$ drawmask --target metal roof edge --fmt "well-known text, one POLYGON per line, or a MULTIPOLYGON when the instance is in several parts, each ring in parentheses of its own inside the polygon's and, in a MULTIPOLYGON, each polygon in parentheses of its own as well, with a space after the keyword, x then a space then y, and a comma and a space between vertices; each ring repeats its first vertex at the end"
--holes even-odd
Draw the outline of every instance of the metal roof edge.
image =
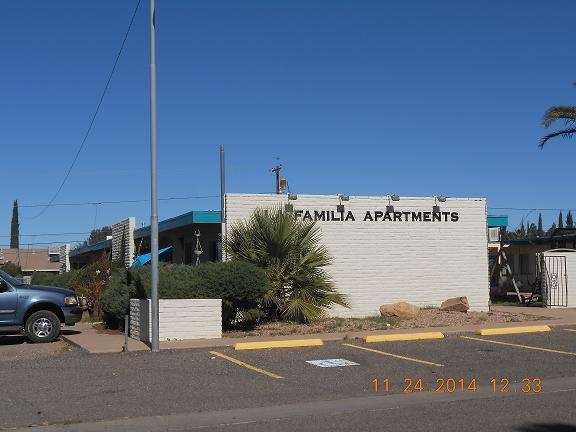
POLYGON ((84 246, 74 249, 70 250, 69 256, 72 257, 83 254, 89 252, 101 250, 112 247, 112 239, 107 239, 109 240, 104 240, 90 245, 84 246))

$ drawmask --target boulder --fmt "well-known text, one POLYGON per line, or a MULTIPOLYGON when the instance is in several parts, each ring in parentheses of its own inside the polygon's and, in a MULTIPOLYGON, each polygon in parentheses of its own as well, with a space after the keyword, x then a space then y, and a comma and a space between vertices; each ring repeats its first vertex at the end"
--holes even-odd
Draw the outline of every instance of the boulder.
POLYGON ((467 297, 458 297, 456 298, 452 298, 445 301, 440 306, 439 310, 444 311, 448 311, 467 312, 469 309, 469 305, 467 297))
POLYGON ((385 304, 380 307, 380 311, 381 315, 391 315, 396 316, 403 319, 408 319, 415 318, 419 313, 420 309, 418 306, 410 304, 406 302, 399 302, 392 304, 385 304))

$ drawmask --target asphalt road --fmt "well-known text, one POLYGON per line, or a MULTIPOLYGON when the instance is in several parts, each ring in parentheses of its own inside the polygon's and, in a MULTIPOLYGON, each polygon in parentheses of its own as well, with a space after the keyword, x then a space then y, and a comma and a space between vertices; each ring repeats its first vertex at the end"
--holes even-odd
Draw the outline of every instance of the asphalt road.
POLYGON ((89 355, 77 350, 57 350, 49 355, 12 357, 3 355, 4 346, 0 345, 0 429, 45 425, 42 430, 96 431, 100 430, 151 431, 208 429, 238 431, 303 430, 326 431, 371 430, 448 430, 576 431, 576 332, 556 328, 550 333, 466 338, 453 336, 440 340, 365 344, 361 341, 334 342, 320 347, 249 351, 235 351, 231 348, 182 350, 99 355, 89 355), (307 360, 344 359, 358 364, 344 367, 317 367, 307 360))

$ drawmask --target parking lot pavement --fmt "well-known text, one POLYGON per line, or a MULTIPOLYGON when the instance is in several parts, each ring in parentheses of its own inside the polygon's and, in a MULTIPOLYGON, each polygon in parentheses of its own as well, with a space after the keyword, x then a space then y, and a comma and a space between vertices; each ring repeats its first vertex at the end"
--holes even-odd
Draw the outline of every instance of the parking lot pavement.
POLYGON ((2 366, 6 372, 1 375, 4 392, 0 393, 0 428, 121 418, 232 410, 361 398, 359 407, 373 396, 413 397, 416 393, 427 393, 432 400, 449 397, 455 401, 482 393, 483 397, 495 397, 503 393, 516 395, 515 404, 520 410, 528 397, 539 397, 540 387, 546 392, 549 387, 563 392, 562 382, 572 382, 576 376, 576 363, 573 355, 525 348, 529 346, 570 353, 576 351, 576 333, 556 327, 552 332, 532 334, 482 337, 474 336, 477 340, 451 335, 444 339, 403 342, 366 343, 361 340, 334 341, 315 347, 237 351, 230 347, 164 351, 158 353, 138 352, 90 355, 80 350, 70 353, 56 353, 40 362, 33 358, 5 362, 2 366), (355 364, 339 367, 337 361, 320 363, 324 368, 307 361, 344 359, 355 364), (495 344, 486 340, 493 340, 515 345, 495 344), (62 397, 66 398, 66 410, 62 409, 62 397))
MULTIPOLYGON (((376 343, 365 343, 361 341, 332 342, 320 347, 292 349, 275 349, 252 351, 235 351, 229 347, 218 351, 244 363, 280 376, 285 381, 306 384, 308 390, 313 392, 329 391, 334 396, 355 396, 373 392, 376 378, 382 385, 387 379, 389 393, 406 393, 416 390, 413 386, 423 387, 427 390, 445 390, 447 380, 460 386, 490 387, 494 391, 500 391, 505 384, 521 383, 525 378, 527 385, 538 378, 543 386, 546 379, 576 376, 576 334, 556 328, 553 332, 545 333, 483 337, 474 335, 472 340, 457 335, 438 340, 376 343), (319 367, 306 361, 343 359, 355 364, 347 366, 319 367)), ((333 366, 326 362, 323 366, 333 366)), ((219 357, 218 361, 227 362, 219 357)))

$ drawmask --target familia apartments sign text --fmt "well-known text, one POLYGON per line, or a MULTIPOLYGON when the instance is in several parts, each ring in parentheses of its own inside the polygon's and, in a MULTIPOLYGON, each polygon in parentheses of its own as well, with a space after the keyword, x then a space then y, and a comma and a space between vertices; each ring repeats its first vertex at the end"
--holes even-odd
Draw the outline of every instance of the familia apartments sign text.
POLYGON ((359 220, 373 222, 383 221, 390 222, 458 222, 460 217, 458 212, 432 211, 389 211, 369 210, 362 214, 358 215, 351 211, 315 210, 294 210, 294 218, 306 221, 354 221, 359 220))

